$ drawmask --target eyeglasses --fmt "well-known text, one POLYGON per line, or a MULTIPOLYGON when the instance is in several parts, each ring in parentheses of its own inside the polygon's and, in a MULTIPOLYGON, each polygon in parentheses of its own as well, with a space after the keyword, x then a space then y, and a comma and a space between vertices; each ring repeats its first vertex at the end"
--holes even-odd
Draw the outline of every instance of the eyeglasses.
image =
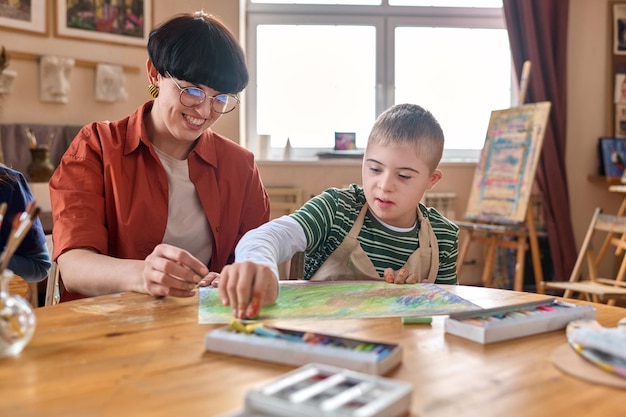
POLYGON ((198 106, 204 102, 207 98, 211 98, 211 105, 213 110, 218 113, 225 114, 234 110, 237 106, 239 102, 239 98, 233 94, 219 94, 215 96, 208 96, 202 89, 195 87, 181 87, 169 72, 166 71, 166 75, 171 79, 180 91, 180 94, 179 98, 182 105, 190 108, 198 106))

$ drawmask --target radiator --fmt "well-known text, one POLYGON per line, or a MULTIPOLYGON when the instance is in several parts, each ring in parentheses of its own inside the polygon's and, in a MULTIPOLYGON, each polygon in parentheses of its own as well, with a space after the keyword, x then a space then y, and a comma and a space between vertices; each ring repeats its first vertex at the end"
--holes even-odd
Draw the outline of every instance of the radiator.
POLYGON ((426 192, 422 201, 425 206, 434 208, 442 214, 447 218, 452 220, 456 218, 455 205, 456 193, 446 192, 426 192))

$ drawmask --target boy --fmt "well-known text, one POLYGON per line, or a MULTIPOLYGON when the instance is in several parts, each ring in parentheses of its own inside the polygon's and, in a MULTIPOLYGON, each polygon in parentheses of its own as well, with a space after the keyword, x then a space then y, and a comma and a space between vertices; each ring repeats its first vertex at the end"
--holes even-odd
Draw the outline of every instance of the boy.
POLYGON ((274 303, 278 295, 278 263, 288 260, 298 251, 306 251, 305 280, 380 280, 400 284, 404 283, 431 282, 456 285, 456 261, 458 249, 458 227, 433 209, 419 204, 426 190, 431 189, 443 176, 437 168, 443 153, 444 139, 442 129, 431 113, 414 104, 399 104, 390 108, 378 117, 369 136, 362 167, 362 186, 353 185, 345 189, 329 189, 307 202, 297 212, 270 222, 248 232, 237 245, 235 255, 236 263, 224 267, 219 278, 219 294, 224 305, 230 305, 237 318, 256 317, 262 306, 274 303))

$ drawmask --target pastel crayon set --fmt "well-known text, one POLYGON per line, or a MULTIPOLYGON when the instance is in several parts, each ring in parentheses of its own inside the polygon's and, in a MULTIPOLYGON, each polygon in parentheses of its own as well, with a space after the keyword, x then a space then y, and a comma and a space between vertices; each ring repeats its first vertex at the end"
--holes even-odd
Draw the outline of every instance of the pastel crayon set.
POLYGON ((209 351, 298 366, 313 362, 346 368, 355 371, 378 375, 386 374, 402 362, 402 346, 395 344, 342 337, 335 335, 300 331, 268 326, 263 324, 246 324, 234 319, 229 326, 209 331, 205 337, 205 349, 209 351))
POLYGON ((316 417, 325 416, 348 417, 398 417, 407 415, 410 408, 413 387, 409 384, 382 377, 369 375, 337 367, 312 363, 287 373, 259 389, 249 391, 245 397, 245 409, 227 417, 316 417))
POLYGON ((451 314, 444 322, 445 332, 472 340, 483 344, 501 341, 565 328, 570 321, 581 319, 595 319, 596 313, 592 305, 579 305, 556 300, 552 298, 539 301, 498 308, 487 309, 479 311, 456 313, 451 314))

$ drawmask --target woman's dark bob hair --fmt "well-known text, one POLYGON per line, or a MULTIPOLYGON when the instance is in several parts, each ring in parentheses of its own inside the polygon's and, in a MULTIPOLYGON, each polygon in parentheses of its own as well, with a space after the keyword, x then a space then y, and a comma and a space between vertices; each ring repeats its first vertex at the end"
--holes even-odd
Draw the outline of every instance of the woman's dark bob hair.
POLYGON ((247 86, 249 78, 248 72, 243 51, 239 43, 231 31, 219 20, 215 17, 202 11, 191 14, 179 14, 156 27, 150 34, 147 47, 149 58, 162 76, 167 72, 176 78, 190 83, 205 85, 221 93, 239 93, 247 86))

